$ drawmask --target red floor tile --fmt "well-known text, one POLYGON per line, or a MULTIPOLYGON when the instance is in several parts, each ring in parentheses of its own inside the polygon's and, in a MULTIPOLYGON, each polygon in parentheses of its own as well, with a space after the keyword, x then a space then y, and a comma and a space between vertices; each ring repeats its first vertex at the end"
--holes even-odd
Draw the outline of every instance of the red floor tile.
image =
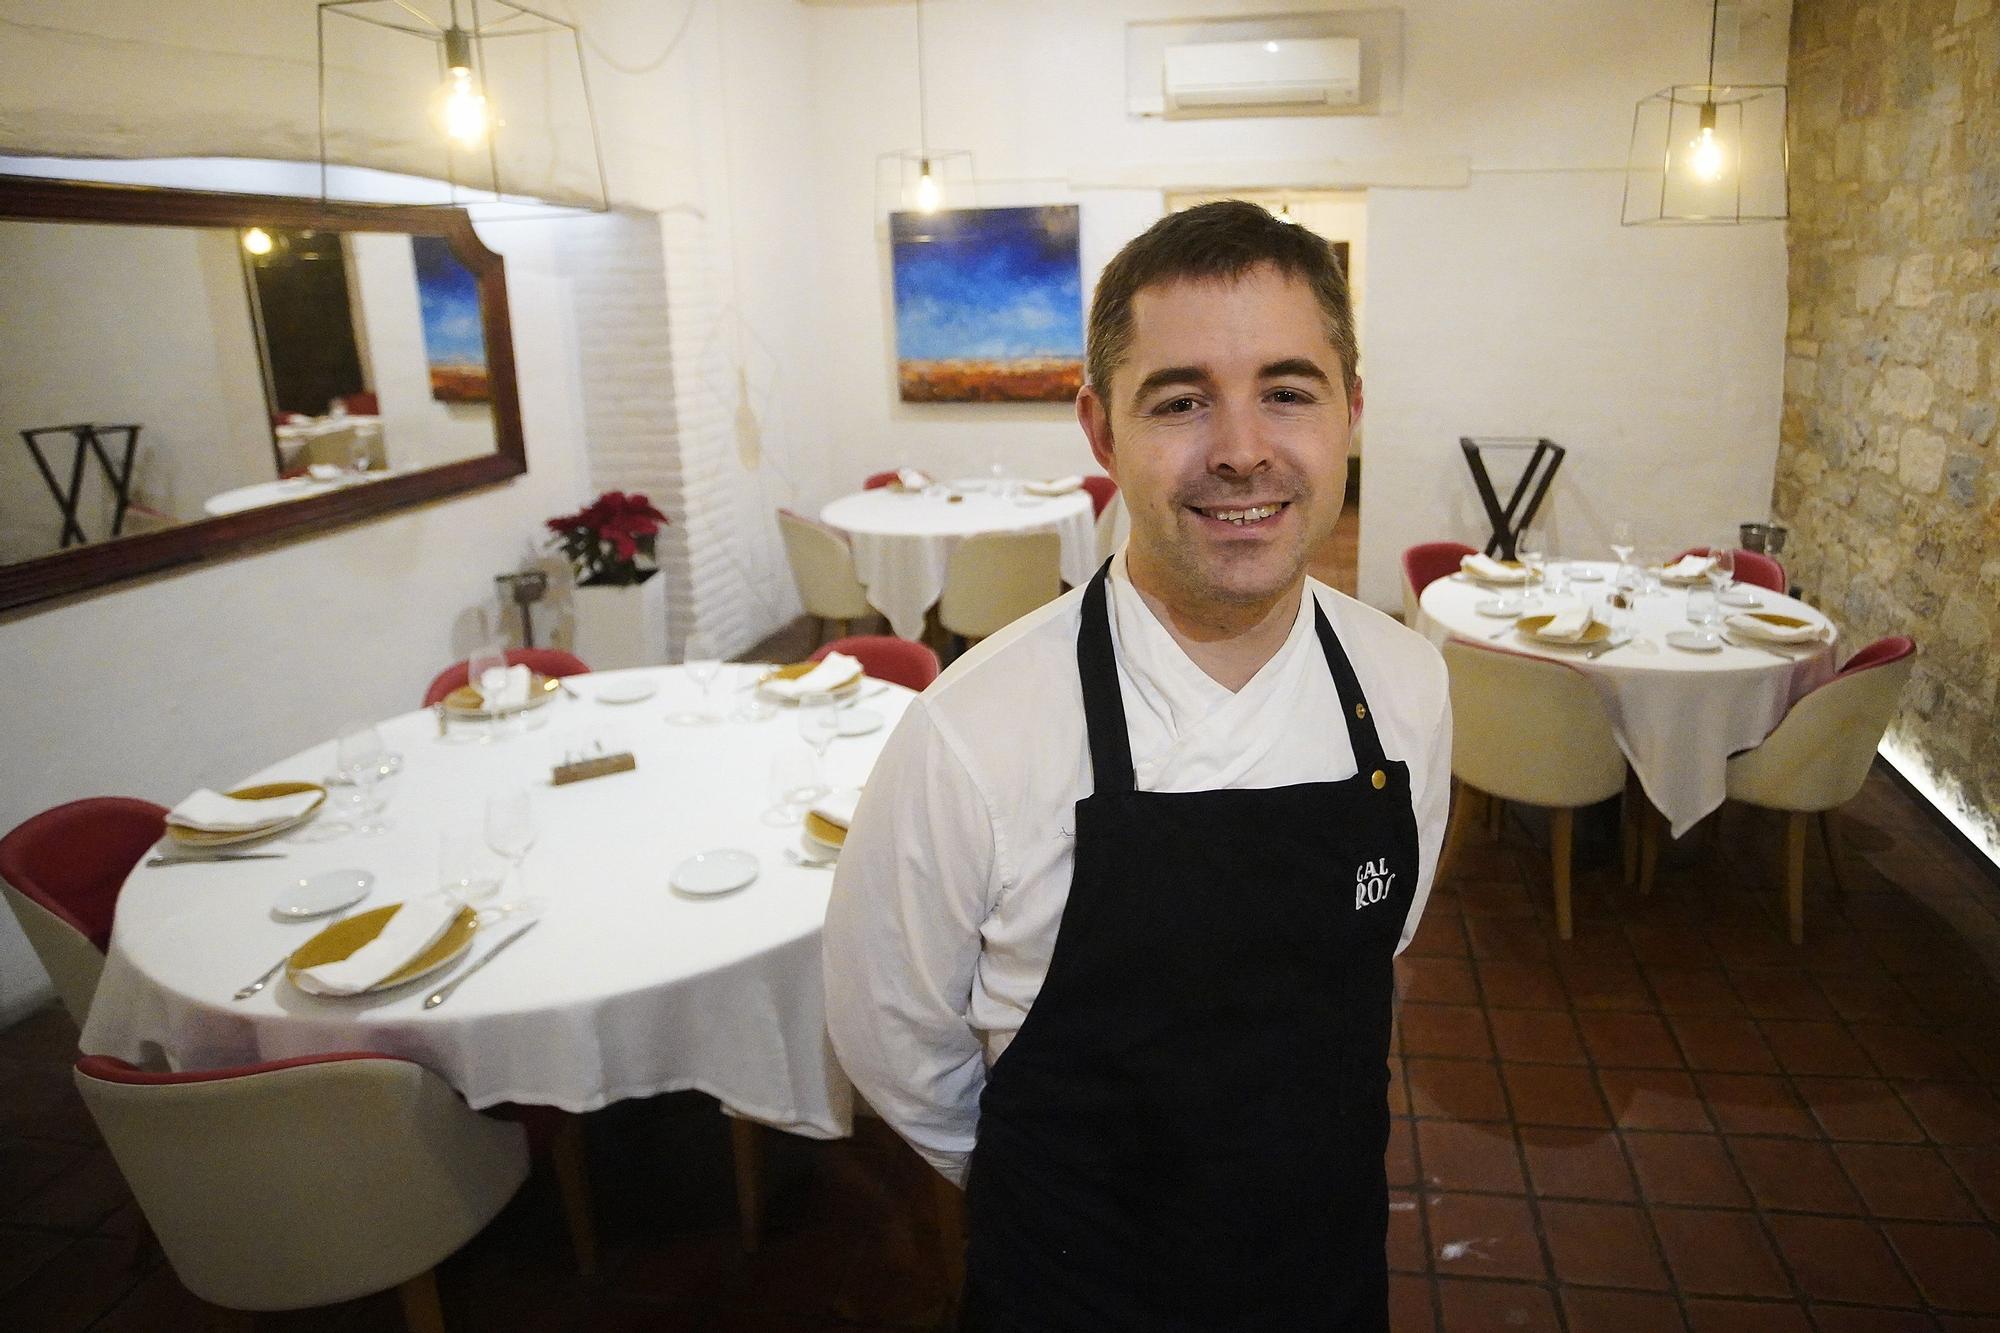
POLYGON ((1892 978, 1846 977, 1824 977, 1820 983, 1822 990, 1839 1017, 1850 1022, 1907 1025, 1923 1021, 1925 1014, 1905 989, 1892 978))
POLYGON ((1510 1124, 1481 1124, 1425 1119, 1415 1125, 1422 1174, 1427 1188, 1435 1190, 1522 1193, 1526 1188, 1510 1124))
POLYGON ((1509 1063, 1500 1066, 1518 1124, 1539 1124, 1591 1128, 1611 1125, 1595 1080, 1587 1068, 1509 1063))
POLYGON ((1811 1333, 1811 1325, 1803 1307, 1792 1303, 1710 1298, 1691 1298, 1686 1302, 1689 1327, 1693 1333, 1811 1333))
POLYGON ((1983 1314, 2000 1314, 2000 1239, 1990 1227, 1907 1222, 1883 1223, 1884 1232, 1926 1299, 1938 1308, 1983 1314))
POLYGON ((1648 967, 1656 965, 1683 968, 1712 968, 1718 965, 1718 960, 1704 933, 1695 927, 1671 925, 1627 926, 1626 936, 1636 960, 1648 967))
POLYGON ((1754 1022, 1743 1018, 1676 1014, 1671 1019, 1672 1029, 1684 1053, 1687 1066, 1696 1070, 1747 1073, 1776 1072, 1777 1063, 1754 1022))
POLYGON ((1764 1019, 1757 1024, 1785 1072, 1795 1075, 1871 1076, 1877 1072, 1866 1053, 1847 1033, 1843 1025, 1836 1022, 1812 1022, 1764 1019))
POLYGON ((1413 1113, 1419 1116, 1471 1120, 1507 1120, 1508 1114, 1497 1068, 1490 1063, 1447 1059, 1411 1058, 1406 1061, 1406 1079, 1413 1113))
POLYGON ((1869 1079, 1797 1078, 1793 1083, 1829 1137, 1849 1141, 1920 1142, 1924 1133, 1885 1081, 1869 1079))
POLYGON ((1658 1257, 1646 1213, 1638 1207, 1544 1200, 1539 1207, 1557 1278, 1564 1283, 1667 1291, 1666 1273, 1658 1257))
POLYGON ((1398 989, 1404 1002, 1459 1004, 1478 1004, 1479 1000, 1471 963, 1466 959, 1414 956, 1405 955, 1397 961, 1398 989))
POLYGON ((1729 1147, 1758 1204, 1763 1208, 1858 1215, 1863 1211, 1860 1200, 1851 1189, 1828 1145, 1818 1140, 1776 1138, 1730 1138, 1729 1147))
POLYGON ((1860 1220, 1781 1214, 1767 1219, 1780 1253, 1810 1299, 1905 1307, 1916 1305, 1919 1298, 1878 1229, 1860 1220))
POLYGON ((1609 1068, 1681 1068, 1683 1063, 1680 1050, 1662 1019, 1655 1014, 1626 1012, 1588 1012, 1579 1014, 1577 1019, 1587 1051, 1597 1065, 1609 1068))
POLYGON ((1433 956, 1464 957, 1468 951, 1461 918, 1456 912, 1426 911, 1406 951, 1406 956, 1425 957, 1433 956))
POLYGON ((1606 1069, 1598 1071, 1599 1080, 1619 1128, 1630 1129, 1680 1131, 1706 1131, 1714 1128, 1691 1075, 1679 1071, 1606 1069))
POLYGON ((1932 1333, 1936 1326, 1929 1316, 1917 1311, 1814 1304, 1809 1307, 1819 1333, 1932 1333))
POLYGON ((1928 1146, 1837 1143, 1834 1150, 1870 1212, 1878 1217, 1942 1221, 1982 1221, 1981 1214, 1940 1152, 1928 1146))
POLYGON ((1729 1017, 1747 1015, 1747 1009, 1730 984, 1727 974, 1719 969, 1649 966, 1644 969, 1646 980, 1659 999, 1661 1009, 1665 1013, 1729 1017))
POLYGON ((1443 1329, 1451 1333, 1556 1333, 1559 1327, 1549 1293, 1542 1287, 1525 1283, 1462 1279, 1441 1279, 1438 1292, 1443 1308, 1443 1329))
POLYGON ((1391 1328, 1398 1333, 1424 1333, 1437 1327, 1430 1280, 1420 1277, 1391 1273, 1389 1281, 1391 1328))
POLYGON ((1884 1076, 1894 1079, 1931 1080, 1965 1080, 1978 1077, 1967 1060, 1945 1037, 1926 1028, 1908 1025, 1855 1025, 1851 1033, 1884 1076))
POLYGON ((1514 919, 1473 917, 1466 920, 1465 927, 1471 953, 1476 959, 1512 962, 1537 962, 1551 957, 1554 930, 1540 922, 1514 919))
POLYGON ((1719 1138, 1704 1134, 1670 1134, 1627 1131, 1623 1136, 1644 1197, 1648 1203, 1733 1207, 1749 1207, 1751 1200, 1719 1138))
POLYGON ((1774 1076, 1697 1073, 1696 1084, 1719 1128, 1728 1133, 1769 1134, 1816 1137, 1823 1132, 1787 1080, 1774 1076))
POLYGON ((2000 1223, 2000 1151, 1954 1148, 1945 1150, 1945 1156, 1991 1222, 2000 1223))
POLYGON ((1519 1131, 1532 1187, 1539 1196, 1614 1202, 1637 1201, 1638 1195, 1617 1135, 1606 1129, 1587 1130, 1524 1125, 1519 1131))
POLYGON ((1405 1003, 1400 1009, 1399 1021, 1405 1055, 1412 1057, 1426 1056, 1479 1059, 1489 1059, 1494 1055, 1486 1026, 1484 1011, 1478 1006, 1405 1003))
POLYGON ((1655 1008, 1655 1001, 1636 964, 1581 962, 1564 959, 1558 962, 1558 971, 1576 1009, 1580 1011, 1646 1011, 1655 1008))
POLYGON ((1685 1327, 1678 1305, 1670 1297, 1646 1292, 1563 1287, 1562 1301, 1570 1333, 1680 1333, 1685 1327))
POLYGON ((1426 1212, 1433 1264, 1439 1275, 1541 1280, 1547 1275, 1526 1199, 1506 1196, 1438 1193, 1426 1195, 1426 1212))
POLYGON ((1398 1188, 1413 1188, 1418 1182, 1411 1120, 1398 1116, 1391 1119, 1389 1140, 1385 1153, 1385 1167, 1389 1185, 1398 1188))
POLYGON ((1487 1005, 1497 1008, 1526 1008, 1568 1010, 1568 998, 1556 969, 1545 961, 1518 962, 1501 959, 1482 959, 1475 965, 1487 1005))
MULTIPOLYGON (((1898 1082, 1894 1086, 1931 1139, 1941 1144, 1968 1147, 2000 1147, 2000 1100, 1991 1089, 1981 1085, 1964 1083, 1898 1082)), ((1996 1009, 1993 1021, 2000 1022, 2000 1009, 1996 1009)))
POLYGON ((1790 1284, 1753 1212, 1701 1209, 1656 1208, 1652 1215, 1673 1277, 1683 1291, 1708 1295, 1781 1297, 1790 1295, 1790 1284))
POLYGON ((1802 970, 1763 968, 1752 968, 1730 972, 1731 981, 1750 1015, 1762 1019, 1811 1021, 1832 1019, 1836 1015, 1814 979, 1802 970))
POLYGON ((1488 1013, 1498 1054, 1504 1060, 1544 1063, 1583 1064, 1585 1057, 1574 1016, 1570 1012, 1527 1009, 1493 1009, 1488 1013))
POLYGON ((1428 1248, 1424 1233, 1423 1219, 1416 1195, 1410 1191, 1397 1190, 1391 1192, 1387 1248, 1389 1266, 1392 1271, 1424 1273, 1428 1271, 1428 1248))

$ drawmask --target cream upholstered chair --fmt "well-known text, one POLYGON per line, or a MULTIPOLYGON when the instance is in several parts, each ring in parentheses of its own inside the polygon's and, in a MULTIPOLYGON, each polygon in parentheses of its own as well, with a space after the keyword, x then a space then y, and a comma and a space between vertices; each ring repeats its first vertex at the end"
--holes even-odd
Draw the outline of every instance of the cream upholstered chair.
POLYGON ((443 1328, 431 1269, 479 1232, 512 1197, 529 1172, 524 1129, 471 1111, 442 1079, 414 1062, 374 1054, 338 1054, 206 1072, 152 1073, 103 1056, 86 1056, 76 1065, 75 1084, 177 1276, 190 1291, 214 1304, 241 1311, 293 1309, 330 1304, 399 1286, 407 1322, 414 1331, 443 1328))
POLYGON ((1791 942, 1803 944, 1803 877, 1807 816, 1817 815, 1828 861, 1838 883, 1837 860, 1826 814, 1858 795, 1914 664, 1915 645, 1908 637, 1896 636, 1878 640, 1858 651, 1834 677, 1797 700, 1775 730, 1757 746, 1730 758, 1727 770, 1727 796, 1745 803, 1788 812, 1786 847, 1786 901, 1791 942))
POLYGON ((965 640, 980 640, 1061 594, 1061 538, 1054 532, 979 534, 961 540, 951 552, 938 608, 938 621, 943 628, 965 640))
POLYGON ((853 622, 876 614, 866 599, 866 590, 858 578, 850 546, 839 532, 789 510, 779 509, 778 518, 789 561, 804 610, 817 621, 815 642, 825 639, 828 621, 840 621, 842 636, 852 632, 853 622))
POLYGON ((1552 872, 1559 937, 1572 938, 1571 857, 1574 809, 1616 796, 1625 788, 1626 761, 1615 740, 1610 719, 1598 694, 1581 671, 1564 664, 1453 639, 1442 648, 1449 675, 1453 725, 1452 770, 1459 787, 1443 860, 1447 862, 1469 829, 1471 802, 1465 799, 1467 787, 1503 800, 1550 808, 1552 872))

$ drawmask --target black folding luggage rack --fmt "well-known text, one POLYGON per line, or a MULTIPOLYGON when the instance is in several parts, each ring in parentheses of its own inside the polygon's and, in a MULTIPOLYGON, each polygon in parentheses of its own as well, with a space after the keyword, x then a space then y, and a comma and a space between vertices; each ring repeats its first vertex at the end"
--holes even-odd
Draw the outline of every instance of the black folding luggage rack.
POLYGON ((1531 523, 1567 450, 1545 437, 1461 437, 1459 442, 1493 531, 1485 547, 1485 555, 1511 561, 1516 555, 1516 542, 1521 532, 1531 523), (1504 509, 1485 466, 1482 450, 1534 450, 1504 509))

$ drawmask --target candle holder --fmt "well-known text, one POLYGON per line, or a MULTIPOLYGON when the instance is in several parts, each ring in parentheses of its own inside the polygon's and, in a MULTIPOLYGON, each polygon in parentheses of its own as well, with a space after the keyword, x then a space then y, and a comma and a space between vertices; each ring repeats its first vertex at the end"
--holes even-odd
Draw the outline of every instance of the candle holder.
POLYGON ((548 573, 539 569, 529 569, 496 576, 496 581, 519 609, 522 623, 522 643, 525 648, 535 647, 532 625, 531 606, 546 594, 548 583, 548 573))

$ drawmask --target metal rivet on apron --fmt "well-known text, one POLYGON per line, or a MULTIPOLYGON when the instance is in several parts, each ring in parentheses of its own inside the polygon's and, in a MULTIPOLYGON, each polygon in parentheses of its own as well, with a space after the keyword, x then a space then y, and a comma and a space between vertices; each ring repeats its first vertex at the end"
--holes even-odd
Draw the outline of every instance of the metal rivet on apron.
POLYGON ((1367 713, 1365 704, 1357 703, 1354 709, 1355 715, 1358 720, 1366 717, 1367 713))
POLYGON ((1386 783, 1386 774, 1381 770, 1376 770, 1372 775, 1371 780, 1373 787, 1379 790, 1385 787, 1386 783))

